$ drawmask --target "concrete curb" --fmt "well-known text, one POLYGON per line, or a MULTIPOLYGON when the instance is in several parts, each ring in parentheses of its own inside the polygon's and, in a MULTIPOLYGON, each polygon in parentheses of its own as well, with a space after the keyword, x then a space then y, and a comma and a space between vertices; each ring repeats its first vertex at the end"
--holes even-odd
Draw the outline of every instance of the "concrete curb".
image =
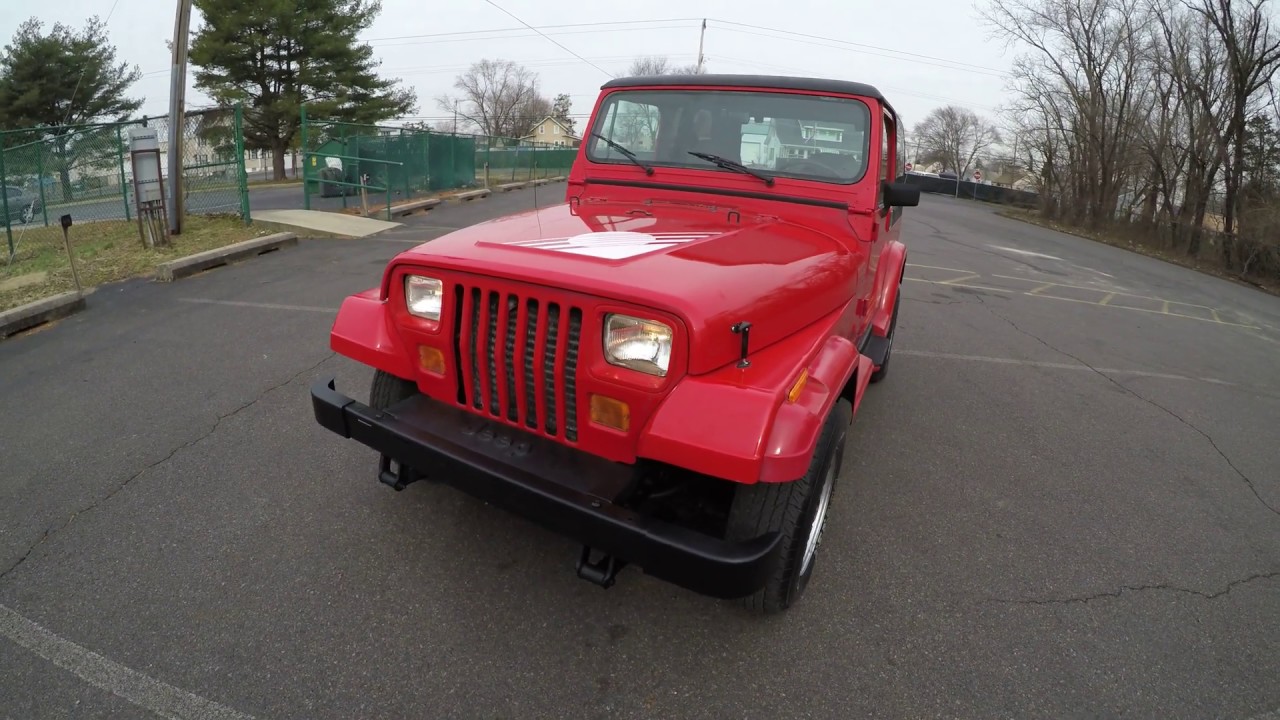
MULTIPOLYGON (((427 199, 419 200, 391 206, 390 213, 392 217, 402 217, 421 210, 428 210, 441 204, 442 200, 438 198, 429 198, 427 199)), ((383 213, 376 213, 380 215, 383 213)))
POLYGON ((69 316, 86 308, 85 297, 80 292, 71 291, 47 298, 15 308, 0 312, 0 340, 39 325, 69 316))
POLYGON ((527 186, 527 182, 515 182, 497 185, 496 188, 503 192, 508 192, 512 190, 523 188, 527 186))
POLYGON ((291 246, 297 246, 298 236, 292 232, 284 232, 250 240, 188 256, 164 263, 157 267, 155 277, 158 282, 169 282, 193 275, 202 271, 291 246))
POLYGON ((488 197, 491 193, 491 189, 482 189, 456 194, 449 199, 460 201, 468 201, 488 197))

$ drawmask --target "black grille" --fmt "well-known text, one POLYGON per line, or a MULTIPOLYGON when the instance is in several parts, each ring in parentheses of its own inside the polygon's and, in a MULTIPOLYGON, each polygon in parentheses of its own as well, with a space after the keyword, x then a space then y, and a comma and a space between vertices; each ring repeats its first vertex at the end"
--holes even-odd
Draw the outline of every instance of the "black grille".
POLYGON ((474 287, 456 289, 454 349, 460 372, 457 382, 459 402, 487 415, 522 424, 529 429, 575 442, 578 438, 577 396, 576 379, 579 363, 579 347, 583 314, 581 309, 542 299, 474 287), (516 390, 524 395, 522 404, 516 390), (556 370, 558 364, 563 368, 559 375, 556 370))

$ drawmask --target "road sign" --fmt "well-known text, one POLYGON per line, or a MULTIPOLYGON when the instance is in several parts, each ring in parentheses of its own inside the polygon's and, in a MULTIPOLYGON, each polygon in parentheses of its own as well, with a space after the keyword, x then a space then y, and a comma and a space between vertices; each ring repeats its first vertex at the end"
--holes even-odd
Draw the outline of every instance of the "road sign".
POLYGON ((905 168, 906 171, 910 172, 913 168, 913 164, 911 163, 906 163, 905 168))
POLYGON ((976 170, 974 173, 973 177, 975 181, 981 181, 982 177, 982 173, 980 170, 976 170))

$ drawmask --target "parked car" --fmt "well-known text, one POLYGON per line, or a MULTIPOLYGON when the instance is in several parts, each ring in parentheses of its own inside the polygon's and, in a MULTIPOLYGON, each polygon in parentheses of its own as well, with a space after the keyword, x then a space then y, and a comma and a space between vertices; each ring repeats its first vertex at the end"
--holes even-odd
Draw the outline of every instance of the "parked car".
MULTIPOLYGON (((817 550, 845 453, 846 435, 868 387, 888 372, 907 251, 900 239, 903 207, 919 204, 919 188, 893 181, 903 128, 889 101, 872 85, 823 79, 737 75, 680 75, 615 79, 603 86, 567 182, 564 202, 461 229, 400 253, 388 263, 379 285, 344 300, 328 338, 331 349, 376 369, 366 404, 338 392, 331 377, 311 386, 314 419, 323 427, 379 451, 376 478, 397 490, 423 479, 447 484, 581 542, 577 574, 607 588, 627 563, 672 583, 715 597, 741 599, 750 609, 772 614, 794 605, 813 578, 817 550), (740 162, 746 125, 769 144, 750 168, 740 162)), ((869 426, 864 431, 890 439, 893 428, 869 426)))
POLYGON ((21 188, 10 186, 5 186, 4 190, 8 213, 7 220, 9 224, 20 223, 24 224, 32 222, 36 216, 42 212, 39 195, 26 191, 21 188))

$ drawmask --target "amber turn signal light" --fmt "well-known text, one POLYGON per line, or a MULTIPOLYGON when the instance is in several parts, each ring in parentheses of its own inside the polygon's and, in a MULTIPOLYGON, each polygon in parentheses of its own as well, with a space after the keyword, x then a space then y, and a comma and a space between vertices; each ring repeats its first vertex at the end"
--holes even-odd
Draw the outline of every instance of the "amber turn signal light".
POLYGON ((444 355, 439 349, 427 346, 419 346, 419 359, 420 367, 424 370, 442 376, 445 372, 445 366, 444 355))
POLYGON ((592 394, 590 398, 590 418, 593 423, 625 432, 629 430, 630 422, 630 410, 627 403, 608 397, 592 394))
POLYGON ((789 391, 787 396, 788 402, 795 403, 807 384, 808 374, 807 369, 801 371, 801 373, 789 391))

